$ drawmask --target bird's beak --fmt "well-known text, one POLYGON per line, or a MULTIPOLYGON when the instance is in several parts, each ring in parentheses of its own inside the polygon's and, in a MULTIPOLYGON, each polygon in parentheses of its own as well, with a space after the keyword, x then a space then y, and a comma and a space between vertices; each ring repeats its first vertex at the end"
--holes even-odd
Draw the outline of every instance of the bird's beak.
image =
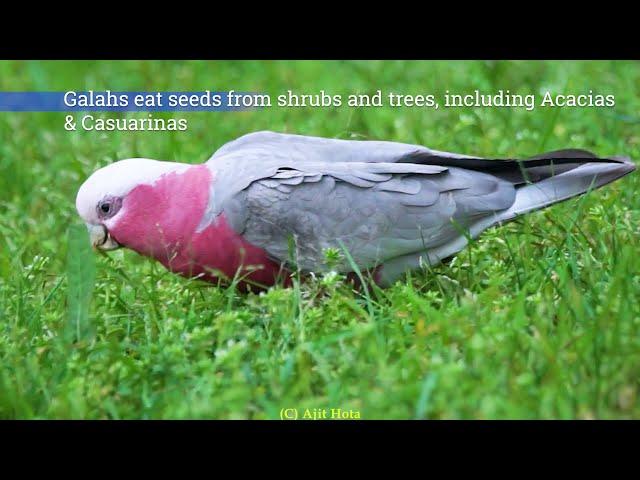
POLYGON ((109 233, 106 227, 103 225, 86 224, 88 229, 91 243, 93 247, 104 251, 113 250, 119 248, 121 245, 116 241, 113 238, 109 233))

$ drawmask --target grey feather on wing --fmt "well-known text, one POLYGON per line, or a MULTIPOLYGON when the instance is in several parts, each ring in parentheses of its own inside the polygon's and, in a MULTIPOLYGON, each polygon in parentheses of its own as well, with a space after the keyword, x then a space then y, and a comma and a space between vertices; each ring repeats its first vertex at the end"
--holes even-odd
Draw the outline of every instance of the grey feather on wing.
MULTIPOLYGON (((338 240, 347 247, 359 265, 369 267, 387 259, 436 245, 459 234, 459 227, 452 226, 451 219, 457 216, 457 223, 464 226, 469 218, 511 206, 513 186, 482 173, 439 168, 437 172, 422 165, 405 164, 401 169, 394 164, 377 164, 372 173, 370 164, 332 164, 321 173, 322 180, 307 183, 305 179, 314 177, 299 170, 298 177, 290 170, 284 179, 275 179, 281 171, 268 179, 255 182, 246 189, 247 223, 243 233, 249 241, 264 248, 272 258, 286 263, 289 254, 287 238, 294 238, 297 251, 296 263, 305 270, 321 269, 324 259, 323 250, 328 247, 339 248, 338 240), (300 177, 304 180, 283 191, 281 182, 300 177), (388 173, 389 169, 403 173, 388 173), (422 173, 407 173, 414 170, 422 173)), ((340 268, 349 269, 348 264, 344 263, 340 268)))

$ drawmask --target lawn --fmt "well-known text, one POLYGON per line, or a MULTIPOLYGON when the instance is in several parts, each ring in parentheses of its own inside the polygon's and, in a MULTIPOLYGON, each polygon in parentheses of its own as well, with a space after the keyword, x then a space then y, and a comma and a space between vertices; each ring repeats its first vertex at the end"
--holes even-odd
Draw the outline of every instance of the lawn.
MULTIPOLYGON (((65 132, 64 113, 0 113, 0 418, 156 418, 278 419, 283 408, 353 410, 365 419, 640 418, 640 195, 640 176, 637 172, 609 186, 491 230, 449 262, 421 271, 385 290, 354 291, 339 278, 326 277, 289 288, 276 287, 260 294, 246 294, 175 276, 156 263, 123 249, 102 256, 92 252, 74 205, 76 190, 92 171, 116 160, 136 156, 192 163, 204 162, 222 144, 250 131, 267 130, 340 138, 377 139, 421 144, 437 149, 493 157, 524 157, 559 148, 587 148, 603 156, 621 154, 640 160, 640 62, 390 62, 384 61, 252 62, 0 62, 0 90, 254 91, 276 95, 282 92, 374 93, 377 89, 415 94, 504 89, 522 93, 615 93, 615 108, 482 109, 368 108, 276 108, 229 112, 171 113, 153 115, 189 119, 186 132, 65 132)), ((129 113, 129 117, 146 118, 146 113, 129 113)))

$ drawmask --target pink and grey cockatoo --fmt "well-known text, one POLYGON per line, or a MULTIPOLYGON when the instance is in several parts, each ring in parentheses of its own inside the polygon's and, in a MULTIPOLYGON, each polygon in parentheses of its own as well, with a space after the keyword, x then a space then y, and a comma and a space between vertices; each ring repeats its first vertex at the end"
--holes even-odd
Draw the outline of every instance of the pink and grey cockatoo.
POLYGON ((159 261, 174 273, 211 280, 238 278, 261 285, 272 285, 279 278, 287 279, 294 263, 302 272, 321 272, 327 269, 326 250, 330 248, 349 252, 330 267, 334 270, 349 273, 354 263, 363 271, 370 271, 378 284, 389 285, 407 271, 418 268, 422 262, 435 263, 453 255, 489 227, 603 186, 636 169, 628 158, 600 158, 584 150, 559 150, 524 160, 493 160, 433 150, 422 146, 382 141, 350 141, 257 131, 224 145, 204 164, 195 165, 137 158, 118 161, 93 173, 80 188, 76 201, 77 210, 88 226, 93 246, 106 251, 123 246, 159 261))

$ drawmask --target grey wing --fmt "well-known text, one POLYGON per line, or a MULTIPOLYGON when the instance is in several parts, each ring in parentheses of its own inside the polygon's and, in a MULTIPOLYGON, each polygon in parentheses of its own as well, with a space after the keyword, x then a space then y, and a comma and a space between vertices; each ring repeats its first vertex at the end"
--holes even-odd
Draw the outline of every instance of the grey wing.
MULTIPOLYGON (((234 197, 235 208, 227 213, 235 216, 235 225, 248 241, 266 250, 273 259, 285 263, 292 260, 304 270, 318 271, 325 269, 325 252, 327 248, 347 249, 360 268, 369 268, 394 258, 430 249, 459 237, 472 222, 510 207, 516 197, 513 184, 488 174, 460 169, 411 164, 389 164, 339 163, 307 165, 296 168, 279 169, 274 175, 254 182, 234 197)), ((350 270, 348 261, 337 266, 342 271, 350 270)))
MULTIPOLYGON (((329 164, 338 175, 339 165, 350 164, 401 164, 405 163, 420 164, 433 170, 439 169, 438 162, 446 158, 450 161, 479 158, 451 153, 435 151, 422 146, 392 142, 342 140, 277 133, 265 131, 245 135, 222 146, 206 163, 215 178, 215 186, 211 189, 208 207, 199 225, 199 229, 203 229, 224 211, 236 211, 239 205, 234 201, 235 196, 256 181, 274 176, 281 168, 297 168, 302 165, 307 169, 314 168, 321 173, 329 164)), ((232 220, 232 228, 241 229, 241 215, 228 215, 232 220)))

